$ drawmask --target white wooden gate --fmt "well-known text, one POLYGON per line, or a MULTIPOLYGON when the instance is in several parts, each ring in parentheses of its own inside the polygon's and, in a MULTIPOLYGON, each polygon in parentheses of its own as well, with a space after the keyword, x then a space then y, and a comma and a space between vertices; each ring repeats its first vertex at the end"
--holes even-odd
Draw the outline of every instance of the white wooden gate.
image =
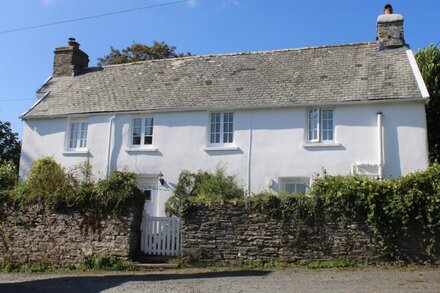
POLYGON ((141 250, 145 253, 151 255, 160 255, 177 256, 180 251, 180 220, 175 217, 151 217, 144 214, 141 229, 142 229, 141 238, 141 250))

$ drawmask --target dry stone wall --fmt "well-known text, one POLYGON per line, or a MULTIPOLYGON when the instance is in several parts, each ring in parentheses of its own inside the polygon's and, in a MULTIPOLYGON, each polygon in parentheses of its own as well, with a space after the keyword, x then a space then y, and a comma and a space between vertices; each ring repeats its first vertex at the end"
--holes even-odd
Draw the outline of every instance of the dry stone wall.
POLYGON ((182 258, 186 261, 193 262, 238 264, 252 260, 267 262, 271 261, 294 262, 301 260, 324 260, 347 259, 364 260, 381 258, 383 254, 376 244, 371 231, 366 224, 358 223, 339 223, 326 219, 321 222, 305 223, 284 223, 270 219, 266 216, 238 205, 236 206, 208 207, 198 207, 193 210, 190 216, 182 221, 182 258))
POLYGON ((5 203, 0 206, 0 262, 6 260, 19 265, 26 265, 41 263, 62 267, 76 266, 82 262, 85 256, 94 254, 103 256, 116 257, 122 259, 128 259, 134 256, 139 247, 141 211, 132 209, 125 217, 107 217, 96 221, 91 214, 86 218, 76 213, 65 214, 52 212, 41 205, 29 205, 5 203))

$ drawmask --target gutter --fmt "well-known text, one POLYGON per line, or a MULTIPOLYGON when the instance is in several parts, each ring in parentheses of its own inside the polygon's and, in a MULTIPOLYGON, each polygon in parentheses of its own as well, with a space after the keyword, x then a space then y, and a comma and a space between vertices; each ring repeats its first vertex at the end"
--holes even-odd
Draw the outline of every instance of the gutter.
POLYGON ((110 169, 111 155, 111 145, 112 137, 113 123, 116 117, 116 115, 114 115, 110 118, 109 123, 109 130, 108 137, 107 154, 107 158, 106 173, 106 177, 108 178, 110 174, 111 168, 110 169))

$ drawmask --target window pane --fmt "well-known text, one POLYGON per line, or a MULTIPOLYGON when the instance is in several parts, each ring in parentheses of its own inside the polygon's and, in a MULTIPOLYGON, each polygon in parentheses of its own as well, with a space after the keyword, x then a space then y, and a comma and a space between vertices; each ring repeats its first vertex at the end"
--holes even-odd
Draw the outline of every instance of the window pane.
POLYGON ((314 141, 318 140, 318 126, 319 110, 317 109, 311 109, 313 110, 309 110, 308 121, 308 130, 309 128, 308 136, 308 140, 310 141, 314 141))
POLYGON ((71 123, 70 133, 69 148, 77 148, 78 137, 79 133, 79 123, 71 123))
POLYGON ((293 183, 286 183, 285 186, 285 192, 290 193, 295 193, 295 184, 293 183))
POLYGON ((306 193, 306 185, 301 183, 297 183, 299 184, 296 184, 296 193, 306 193))
POLYGON ((139 136, 133 136, 133 140, 132 144, 135 145, 140 145, 141 143, 141 137, 139 136))
POLYGON ((233 141, 233 113, 224 113, 223 132, 223 143, 232 143, 233 141))
POLYGON ((210 136, 210 143, 220 143, 220 129, 221 125, 220 122, 221 114, 219 113, 211 113, 211 117, 210 136))
POLYGON ((153 137, 151 136, 145 136, 144 140, 144 144, 147 145, 151 145, 152 143, 152 141, 153 137))
POLYGON ((333 140, 333 110, 323 110, 322 113, 322 138, 324 141, 328 141, 333 140))

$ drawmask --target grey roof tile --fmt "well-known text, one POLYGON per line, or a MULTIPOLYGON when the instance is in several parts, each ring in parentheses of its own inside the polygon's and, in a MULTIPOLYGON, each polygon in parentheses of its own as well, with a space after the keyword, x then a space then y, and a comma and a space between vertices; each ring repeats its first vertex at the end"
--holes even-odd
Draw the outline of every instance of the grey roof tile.
POLYGON ((158 112, 163 111, 186 111, 206 109, 236 109, 266 107, 278 107, 376 100, 413 99, 422 98, 404 48, 378 52, 376 43, 355 44, 275 51, 204 56, 198 56, 150 61, 88 69, 83 74, 73 77, 61 77, 50 79, 39 92, 51 92, 22 118, 32 118, 85 113, 132 111, 158 112))

